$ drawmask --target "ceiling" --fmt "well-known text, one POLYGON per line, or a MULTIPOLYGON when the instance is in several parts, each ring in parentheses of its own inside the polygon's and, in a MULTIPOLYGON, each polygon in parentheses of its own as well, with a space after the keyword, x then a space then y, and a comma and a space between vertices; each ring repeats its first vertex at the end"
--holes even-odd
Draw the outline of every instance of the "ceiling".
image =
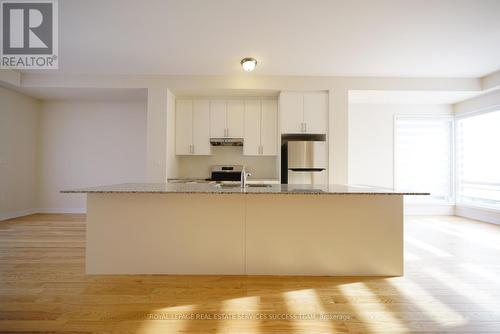
POLYGON ((74 74, 154 74, 221 75, 242 74, 239 59, 248 56, 257 58, 259 63, 253 75, 389 76, 394 77, 479 77, 500 69, 500 0, 274 0, 213 0, 151 0, 147 1, 127 0, 59 0, 59 52, 60 69, 55 73, 74 74))

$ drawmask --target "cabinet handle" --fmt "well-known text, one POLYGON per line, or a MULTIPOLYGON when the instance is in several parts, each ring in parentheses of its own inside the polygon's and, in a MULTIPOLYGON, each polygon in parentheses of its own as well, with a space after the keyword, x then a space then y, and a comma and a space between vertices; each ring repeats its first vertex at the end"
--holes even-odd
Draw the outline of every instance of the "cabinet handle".
POLYGON ((304 132, 304 123, 301 123, 301 132, 304 132))
POLYGON ((304 132, 307 132, 307 123, 304 123, 304 132))
POLYGON ((190 147, 190 153, 193 154, 194 152, 194 144, 191 144, 190 147))
POLYGON ((260 145, 260 153, 262 156, 263 152, 263 145, 260 145))

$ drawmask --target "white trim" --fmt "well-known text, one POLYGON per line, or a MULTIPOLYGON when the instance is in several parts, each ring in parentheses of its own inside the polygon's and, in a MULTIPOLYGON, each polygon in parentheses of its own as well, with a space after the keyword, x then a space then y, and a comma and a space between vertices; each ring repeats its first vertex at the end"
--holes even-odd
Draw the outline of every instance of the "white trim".
POLYGON ((87 210, 86 208, 46 208, 42 209, 38 209, 36 213, 53 214, 84 214, 88 211, 87 210))
POLYGON ((27 209, 25 210, 15 211, 0 213, 0 221, 2 221, 16 218, 33 214, 38 213, 38 210, 36 209, 27 209))
POLYGON ((459 204, 456 207, 455 211, 455 215, 462 217, 500 225, 500 211, 498 210, 481 208, 459 204))
POLYGON ((404 205, 404 215, 440 215, 451 216, 455 215, 455 205, 446 203, 440 204, 423 204, 409 203, 404 205))
POLYGON ((490 106, 477 109, 459 114, 455 114, 455 119, 460 119, 467 118, 484 114, 497 111, 500 111, 500 104, 493 104, 495 105, 490 105, 490 106))
POLYGON ((46 214, 86 214, 87 211, 86 208, 46 208, 44 209, 30 209, 10 212, 0 213, 0 221, 3 221, 16 218, 30 215, 39 213, 46 214))

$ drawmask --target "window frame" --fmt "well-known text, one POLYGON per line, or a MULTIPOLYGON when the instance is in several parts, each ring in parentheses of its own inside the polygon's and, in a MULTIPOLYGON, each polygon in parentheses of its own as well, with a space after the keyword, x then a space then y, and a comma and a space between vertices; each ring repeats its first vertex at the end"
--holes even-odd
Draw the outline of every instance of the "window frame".
POLYGON ((455 117, 453 114, 447 115, 446 114, 440 115, 434 115, 396 114, 393 118, 393 186, 395 190, 398 186, 397 177, 398 173, 397 168, 397 121, 401 119, 410 120, 427 120, 431 119, 442 120, 449 122, 451 127, 450 132, 450 176, 450 196, 448 201, 432 201, 432 200, 425 202, 409 202, 409 204, 416 205, 456 205, 456 190, 457 185, 456 170, 457 166, 456 161, 456 138, 455 117))

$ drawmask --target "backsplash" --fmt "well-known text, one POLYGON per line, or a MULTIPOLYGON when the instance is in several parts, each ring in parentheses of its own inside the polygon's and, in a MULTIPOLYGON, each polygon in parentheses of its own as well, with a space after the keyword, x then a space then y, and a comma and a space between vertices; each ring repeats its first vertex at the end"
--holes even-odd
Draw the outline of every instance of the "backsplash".
POLYGON ((279 179, 278 171, 279 165, 278 156, 243 156, 243 148, 230 146, 218 147, 211 147, 212 156, 178 156, 177 159, 179 168, 177 177, 210 177, 210 170, 212 165, 222 165, 226 164, 233 165, 244 165, 247 169, 252 174, 251 178, 268 179, 279 179))

